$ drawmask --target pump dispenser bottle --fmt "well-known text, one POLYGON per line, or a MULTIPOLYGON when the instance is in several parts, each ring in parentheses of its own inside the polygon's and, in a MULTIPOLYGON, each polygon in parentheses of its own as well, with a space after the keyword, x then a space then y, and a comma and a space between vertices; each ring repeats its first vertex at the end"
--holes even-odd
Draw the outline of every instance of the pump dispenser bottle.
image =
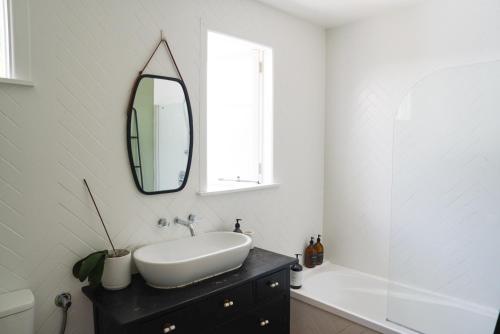
POLYGON ((324 253, 324 247, 321 242, 321 235, 318 235, 318 237, 315 245, 314 246, 316 253, 316 260, 315 264, 317 265, 321 265, 323 263, 324 253))
POLYGON ((295 254, 296 258, 297 258, 297 262, 291 266, 290 271, 290 287, 293 289, 300 289, 302 286, 303 267, 300 265, 299 260, 299 256, 302 254, 295 254))
POLYGON ((311 239, 309 245, 305 250, 304 255, 304 263, 305 267, 310 268, 314 268, 316 263, 316 251, 314 247, 314 237, 311 237, 311 239))
POLYGON ((238 233, 243 233, 240 227, 240 223, 239 222, 243 220, 238 218, 236 220, 235 228, 233 232, 238 233))

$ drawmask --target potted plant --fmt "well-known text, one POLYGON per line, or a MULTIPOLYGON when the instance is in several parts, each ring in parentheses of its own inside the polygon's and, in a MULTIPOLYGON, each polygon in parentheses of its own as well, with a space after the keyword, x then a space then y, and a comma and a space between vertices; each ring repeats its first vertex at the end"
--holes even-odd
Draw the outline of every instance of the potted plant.
POLYGON ((86 180, 84 178, 84 183, 90 195, 104 229, 108 240, 111 246, 112 250, 102 250, 93 253, 75 263, 72 270, 73 276, 82 282, 88 279, 90 286, 97 286, 101 283, 104 288, 111 290, 117 290, 125 288, 130 284, 131 278, 131 253, 125 249, 116 249, 110 237, 94 198, 86 180))

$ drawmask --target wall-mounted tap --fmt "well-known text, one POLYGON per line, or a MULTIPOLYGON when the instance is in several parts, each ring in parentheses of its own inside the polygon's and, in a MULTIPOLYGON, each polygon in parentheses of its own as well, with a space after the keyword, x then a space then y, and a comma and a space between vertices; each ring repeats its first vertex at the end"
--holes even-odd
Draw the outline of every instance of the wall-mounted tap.
POLYGON ((196 221, 196 216, 192 214, 190 214, 187 221, 185 221, 177 217, 174 220, 174 224, 179 224, 187 227, 189 229, 192 237, 193 235, 193 238, 196 234, 194 227, 195 219, 196 221))
POLYGON ((170 222, 166 219, 165 218, 161 218, 157 223, 157 226, 160 228, 162 228, 170 226, 170 222))

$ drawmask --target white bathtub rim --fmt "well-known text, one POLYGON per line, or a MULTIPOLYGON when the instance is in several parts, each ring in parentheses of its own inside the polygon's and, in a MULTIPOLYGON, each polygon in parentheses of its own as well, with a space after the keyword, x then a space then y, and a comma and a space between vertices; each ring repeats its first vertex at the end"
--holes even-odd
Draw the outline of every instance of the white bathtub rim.
MULTIPOLYGON (((469 311, 482 316, 492 317, 497 318, 497 312, 491 308, 486 306, 477 304, 404 284, 396 282, 391 282, 384 278, 352 269, 325 261, 321 267, 317 267, 313 269, 305 269, 304 276, 305 288, 291 291, 291 297, 325 311, 342 317, 376 331, 386 334, 414 334, 419 332, 384 317, 363 314, 352 309, 351 307, 347 308, 337 305, 330 300, 324 299, 322 295, 309 290, 307 287, 307 281, 313 276, 332 271, 337 275, 345 277, 356 277, 367 278, 385 286, 387 290, 383 291, 379 289, 366 289, 367 293, 376 291, 378 295, 386 295, 386 309, 388 306, 388 298, 402 297, 406 299, 406 293, 400 291, 396 292, 390 286, 401 289, 407 289, 411 291, 416 291, 428 297, 416 298, 423 302, 430 302, 469 311)), ((364 288, 343 287, 343 291, 364 291, 364 288)), ((415 295, 410 294, 411 299, 415 299, 415 295)))
MULTIPOLYGON (((291 297, 298 300, 327 312, 331 313, 376 331, 385 334, 418 334, 420 333, 404 327, 385 319, 381 320, 374 319, 371 317, 363 315, 355 311, 331 304, 331 301, 325 300, 321 297, 310 297, 306 291, 298 289, 300 290, 291 290, 291 297)), ((388 281, 385 279, 375 275, 359 271, 346 267, 325 261, 322 266, 311 269, 304 268, 304 282, 306 282, 308 278, 319 273, 331 271, 331 266, 332 267, 342 270, 335 273, 344 276, 359 276, 372 279, 380 282, 384 284, 388 287, 388 281)))

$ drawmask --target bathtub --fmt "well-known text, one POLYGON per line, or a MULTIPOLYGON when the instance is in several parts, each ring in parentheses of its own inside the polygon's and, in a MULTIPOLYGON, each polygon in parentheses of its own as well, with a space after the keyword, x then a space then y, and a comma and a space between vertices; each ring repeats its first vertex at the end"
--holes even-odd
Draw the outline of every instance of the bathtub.
MULTIPOLYGON (((296 290, 291 290, 292 303, 296 301, 313 307, 319 311, 328 313, 369 329, 366 333, 378 332, 386 334, 411 334, 422 333, 435 334, 460 333, 489 334, 493 333, 498 311, 473 304, 421 290, 413 289, 402 285, 391 283, 390 293, 388 293, 389 282, 382 278, 326 262, 321 266, 311 269, 304 268, 304 277, 302 289, 296 290), (418 332, 387 319, 388 312, 392 316, 391 320, 399 319, 398 323, 403 323, 414 328, 418 328, 418 332)), ((313 332, 329 334, 336 332, 329 328, 321 328, 317 317, 313 332)), ((357 328, 356 333, 365 333, 357 328)), ((292 318, 292 328, 294 327, 292 318)))

